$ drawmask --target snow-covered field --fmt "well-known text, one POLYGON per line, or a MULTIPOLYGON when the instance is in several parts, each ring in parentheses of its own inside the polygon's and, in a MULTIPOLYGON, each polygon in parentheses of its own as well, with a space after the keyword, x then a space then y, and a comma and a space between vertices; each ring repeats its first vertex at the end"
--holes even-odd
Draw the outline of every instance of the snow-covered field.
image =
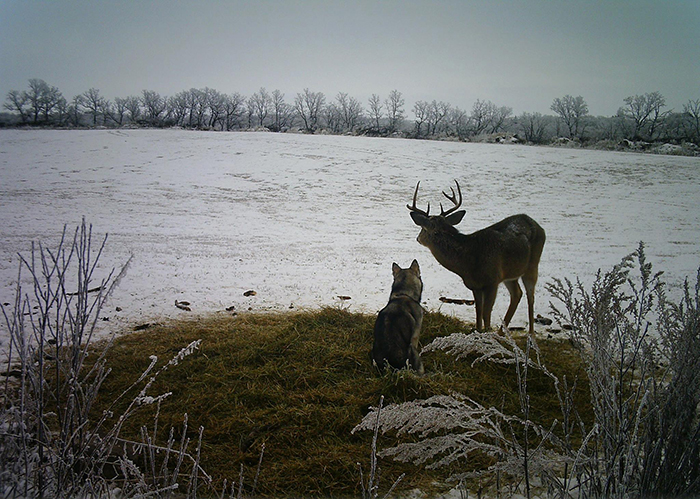
MULTIPOLYGON (((700 262, 700 159, 695 158, 507 145, 494 145, 373 138, 256 133, 222 133, 173 130, 103 130, 89 131, 1 130, 0 135, 0 301, 13 301, 19 253, 28 254, 32 240, 53 247, 58 243, 64 223, 73 231, 84 215, 97 234, 110 234, 102 264, 109 269, 134 256, 130 269, 102 315, 110 318, 102 327, 116 329, 161 318, 216 312, 235 306, 236 311, 300 308, 335 304, 372 313, 382 308, 389 295, 392 261, 406 267, 416 257, 423 271, 425 306, 473 320, 473 307, 441 304, 439 297, 472 298, 457 276, 439 266, 427 249, 415 242, 419 228, 412 223, 407 210, 417 180, 422 180, 418 206, 436 206, 456 178, 462 185, 467 216, 458 227, 463 233, 476 230, 513 213, 526 212, 544 226, 548 236, 540 266, 536 312, 547 315, 550 299, 543 285, 555 277, 588 279, 599 268, 607 269, 643 241, 655 269, 666 271, 666 281, 677 287, 687 275, 693 279, 700 262), (175 308, 175 300, 190 301, 192 313, 175 308)), ((500 322, 509 300, 502 288, 493 313, 500 322)), ((526 325, 526 307, 524 298, 512 325, 526 325)))

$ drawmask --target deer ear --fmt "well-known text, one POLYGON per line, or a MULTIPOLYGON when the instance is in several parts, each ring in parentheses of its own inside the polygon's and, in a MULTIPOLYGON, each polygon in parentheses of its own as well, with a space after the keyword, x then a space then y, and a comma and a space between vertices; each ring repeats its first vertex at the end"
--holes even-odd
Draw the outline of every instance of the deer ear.
POLYGON ((410 215, 416 225, 423 226, 427 223, 428 219, 428 217, 420 213, 411 211, 410 215))
POLYGON ((466 210, 460 210, 445 217, 446 220, 449 224, 454 225, 458 225, 466 214, 466 210))

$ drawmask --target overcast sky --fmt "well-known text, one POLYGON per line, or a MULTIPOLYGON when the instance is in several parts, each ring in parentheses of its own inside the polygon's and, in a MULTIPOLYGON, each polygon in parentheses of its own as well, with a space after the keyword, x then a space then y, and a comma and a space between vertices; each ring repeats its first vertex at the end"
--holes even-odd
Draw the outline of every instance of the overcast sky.
POLYGON ((690 99, 700 99, 700 0, 617 1, 473 0, 440 1, 382 0, 373 1, 329 0, 269 1, 89 0, 0 0, 0 94, 3 102, 9 90, 26 90, 29 78, 39 78, 58 88, 68 100, 94 86, 108 99, 140 94, 146 88, 167 96, 192 88, 210 87, 224 93, 239 92, 247 97, 262 87, 282 90, 288 103, 305 88, 324 93, 329 100, 341 91, 357 98, 367 107, 367 100, 374 92, 384 99, 393 88, 403 93, 409 115, 415 100, 444 101, 469 111, 476 98, 512 107, 516 114, 527 111, 552 114, 549 108, 555 97, 583 95, 593 115, 613 115, 627 96, 660 90, 670 108, 678 110, 690 99))

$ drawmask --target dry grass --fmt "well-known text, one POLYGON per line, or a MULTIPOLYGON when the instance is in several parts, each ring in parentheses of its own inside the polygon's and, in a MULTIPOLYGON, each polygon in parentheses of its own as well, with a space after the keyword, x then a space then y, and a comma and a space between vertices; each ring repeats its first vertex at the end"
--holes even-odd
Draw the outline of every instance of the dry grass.
MULTIPOLYGON (((100 399, 104 405, 129 385, 149 365, 149 355, 158 355, 160 366, 193 340, 202 339, 201 350, 158 378, 150 394, 173 393, 162 405, 159 418, 159 438, 164 442, 171 427, 181 428, 184 413, 188 413, 190 437, 196 439, 199 425, 205 427, 201 461, 203 468, 217 480, 238 480, 241 463, 246 467, 246 483, 251 484, 263 442, 265 453, 257 491, 264 496, 360 496, 358 462, 368 471, 371 434, 362 432, 352 435, 351 430, 383 394, 388 404, 457 391, 487 406, 492 405, 514 414, 520 411, 515 368, 482 363, 472 368, 469 361, 457 361, 441 352, 425 355, 426 376, 418 377, 408 372, 391 373, 381 377, 372 369, 370 354, 374 316, 354 313, 331 307, 319 311, 273 314, 250 314, 175 322, 120 337, 109 354, 108 365, 113 370, 102 389, 100 399)), ((539 342, 544 361, 552 372, 578 378, 577 404, 585 419, 590 403, 586 377, 579 357, 566 341, 546 340, 539 342)), ((381 489, 385 491, 402 472, 408 473, 399 489, 428 489, 448 475, 448 470, 428 471, 388 460, 379 460, 382 473, 381 489)), ((558 402, 547 378, 531 374, 529 385, 533 419, 545 423, 561 416, 558 402)), ((465 323, 438 313, 427 313, 423 324, 422 343, 426 344, 434 338, 469 329, 465 323)), ((136 437, 141 425, 153 426, 154 407, 148 407, 127 422, 123 435, 136 437)), ((394 444, 389 437, 380 437, 379 448, 394 444)), ((481 467, 486 462, 473 461, 468 466, 481 467)))

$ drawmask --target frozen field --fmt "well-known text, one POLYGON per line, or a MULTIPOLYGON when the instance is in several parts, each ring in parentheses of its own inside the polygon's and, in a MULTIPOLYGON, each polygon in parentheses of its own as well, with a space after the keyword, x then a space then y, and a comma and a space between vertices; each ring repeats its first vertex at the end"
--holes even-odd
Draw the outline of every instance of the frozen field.
MULTIPOLYGON (((438 206, 443 191, 460 180, 467 215, 458 228, 468 233, 511 214, 525 212, 540 222, 548 236, 540 266, 536 313, 548 314, 550 299, 543 286, 554 277, 589 278, 599 268, 607 269, 645 241, 649 259, 676 287, 700 265, 700 159, 694 158, 535 147, 328 136, 311 136, 264 133, 222 133, 169 130, 80 131, 2 130, 0 134, 0 301, 12 301, 18 265, 17 252, 28 254, 32 240, 55 246, 65 223, 72 231, 84 215, 98 235, 110 234, 103 263, 108 269, 134 257, 128 273, 102 315, 111 319, 103 327, 116 329, 165 317, 218 312, 232 306, 238 311, 298 308, 340 304, 339 295, 352 297, 341 306, 374 313, 386 304, 391 283, 391 265, 394 261, 405 267, 417 257, 423 272, 425 306, 473 320, 473 307, 440 304, 439 297, 472 298, 457 276, 439 266, 427 249, 415 242, 419 228, 412 223, 407 210, 417 180, 422 180, 418 206, 438 206), (192 312, 181 311, 173 305, 176 299, 190 301, 192 312), (256 290, 256 296, 243 296, 247 290, 256 290)), ((508 305, 507 292, 502 288, 494 311, 498 324, 508 305)), ((512 325, 525 325, 526 307, 524 297, 512 325)))

